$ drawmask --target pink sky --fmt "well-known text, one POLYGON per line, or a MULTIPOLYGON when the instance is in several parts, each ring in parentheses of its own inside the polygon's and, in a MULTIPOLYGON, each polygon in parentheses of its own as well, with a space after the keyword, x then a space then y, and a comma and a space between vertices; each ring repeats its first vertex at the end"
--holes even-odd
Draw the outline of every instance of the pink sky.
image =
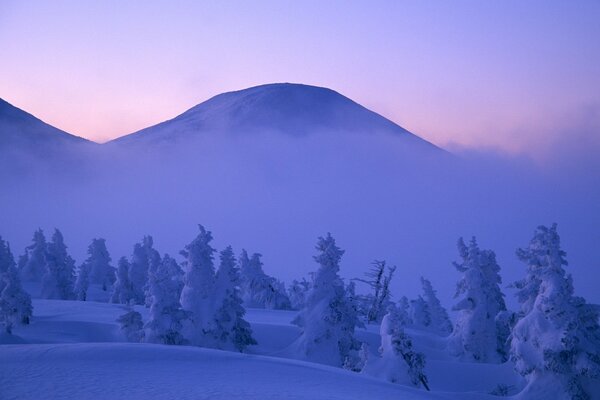
POLYGON ((329 2, 309 1, 213 2, 21 1, 10 0, 0 2, 0 97, 59 128, 96 141, 105 141, 168 119, 221 92, 272 82, 295 82, 330 87, 440 146, 488 147, 536 156, 574 130, 596 142, 600 127, 600 4, 594 1, 410 2, 329 2))

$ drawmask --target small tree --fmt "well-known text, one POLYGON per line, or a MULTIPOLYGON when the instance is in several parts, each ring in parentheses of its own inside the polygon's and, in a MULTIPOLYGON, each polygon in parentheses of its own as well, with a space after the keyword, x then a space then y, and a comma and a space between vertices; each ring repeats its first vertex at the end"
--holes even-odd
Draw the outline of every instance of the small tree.
POLYGON ((390 306, 387 313, 383 318, 380 329, 381 345, 379 351, 382 357, 373 359, 369 359, 364 369, 365 373, 384 378, 389 381, 395 383, 411 384, 417 387, 423 386, 427 390, 429 390, 428 381, 424 372, 425 358, 423 354, 414 351, 411 338, 405 332, 403 326, 403 317, 399 316, 395 307, 390 306))
POLYGON ((119 317, 117 320, 117 322, 120 326, 121 331, 129 342, 140 342, 144 340, 143 320, 142 319, 141 314, 133 309, 133 304, 128 305, 127 312, 119 317))
POLYGON ((160 260, 152 259, 151 263, 159 263, 155 265, 150 264, 149 287, 148 291, 150 300, 150 318, 144 327, 145 335, 145 341, 152 343, 157 343, 173 345, 178 345, 185 344, 186 342, 181 332, 183 327, 182 321, 188 318, 189 314, 182 309, 180 304, 179 297, 181 289, 179 278, 174 272, 179 268, 174 259, 166 255, 160 260))
POLYGON ((88 256, 87 260, 84 263, 89 272, 89 282, 95 284, 101 285, 102 290, 106 291, 115 281, 115 268, 110 265, 111 261, 111 258, 106 247, 105 239, 93 239, 87 250, 88 256))
POLYGON ((12 329, 16 324, 28 324, 32 315, 32 306, 31 299, 28 293, 23 290, 13 256, 8 243, 0 238, 0 322, 4 327, 5 331, 11 335, 12 329))
POLYGON ((67 300, 74 299, 74 270, 75 261, 67 254, 67 247, 64 243, 64 239, 62 234, 57 228, 52 236, 52 240, 48 245, 48 249, 46 257, 46 272, 42 280, 42 297, 48 299, 58 299, 67 300))
POLYGON ((242 250, 240 257, 240 283, 241 295, 245 306, 252 308, 283 309, 290 309, 291 305, 283 284, 272 277, 264 273, 261 258, 261 254, 255 253, 249 258, 246 250, 242 250))
POLYGON ((600 378, 600 328, 598 324, 598 314, 595 308, 587 304, 583 298, 574 296, 571 276, 567 275, 563 267, 567 265, 566 254, 560 247, 560 240, 555 223, 551 228, 543 226, 538 227, 528 247, 517 251, 517 257, 527 265, 526 277, 513 285, 518 289, 517 297, 521 305, 521 318, 516 324, 512 332, 511 351, 511 358, 515 363, 516 370, 527 379, 528 384, 522 395, 561 399, 585 399, 592 398, 592 393, 586 386, 588 380, 600 378))
POLYGON ((46 239, 42 230, 38 229, 33 235, 32 244, 25 248, 25 254, 20 257, 19 262, 19 269, 21 277, 25 281, 30 281, 41 282, 46 270, 46 264, 47 244, 46 239))
POLYGON ((347 297, 347 291, 339 275, 339 263, 344 251, 337 246, 333 237, 329 233, 325 238, 319 237, 316 248, 318 253, 314 258, 320 266, 314 276, 314 281, 305 305, 294 322, 302 328, 302 333, 296 342, 297 349, 308 359, 313 361, 331 365, 342 366, 351 350, 358 348, 359 344, 354 337, 355 326, 359 323, 356 315, 352 313, 353 306, 347 297))
POLYGON ((213 262, 213 255, 215 251, 210 245, 212 234, 199 224, 200 232, 194 240, 185 247, 181 252, 185 259, 183 263, 184 276, 183 280, 184 284, 181 294, 180 301, 183 309, 190 313, 191 322, 184 335, 192 344, 207 347, 216 347, 210 333, 215 330, 214 317, 214 304, 213 300, 215 273, 213 262))
POLYGON ((218 348, 232 349, 242 352, 247 346, 257 344, 256 340, 252 336, 252 331, 249 324, 244 318, 246 311, 242 305, 242 301, 239 292, 239 271, 237 267, 233 252, 231 247, 228 247, 220 253, 220 265, 216 275, 215 288, 215 300, 216 304, 215 323, 216 327, 214 333, 218 348))
POLYGON ((429 329, 431 325, 431 317, 429 309, 426 302, 421 295, 416 298, 417 299, 410 300, 409 309, 409 318, 413 326, 425 329, 429 329))
POLYGON ((432 331, 442 335, 449 335, 452 331, 452 326, 446 310, 441 304, 441 303, 437 297, 436 292, 433 288, 430 281, 422 277, 421 276, 421 281, 423 292, 423 298, 426 304, 430 319, 430 327, 432 331))
POLYGON ((288 290, 288 297, 290 301, 291 308, 295 310, 299 310, 303 308, 305 304, 306 297, 310 289, 310 283, 303 277, 301 281, 293 280, 288 290))

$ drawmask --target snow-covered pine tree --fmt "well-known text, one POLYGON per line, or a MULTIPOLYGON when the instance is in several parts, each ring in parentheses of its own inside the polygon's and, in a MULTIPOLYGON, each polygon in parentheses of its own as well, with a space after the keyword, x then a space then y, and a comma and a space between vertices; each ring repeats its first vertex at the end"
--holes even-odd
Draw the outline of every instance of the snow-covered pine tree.
POLYGON ((398 315, 397 310, 394 306, 390 306, 387 313, 383 318, 380 329, 381 343, 380 351, 381 357, 374 359, 369 359, 364 369, 365 373, 379 377, 383 377, 390 382, 406 384, 410 384, 418 387, 422 386, 429 391, 428 381, 424 372, 425 360, 425 356, 421 353, 417 352, 413 349, 412 340, 404 331, 402 317, 398 315))
POLYGON ((215 337, 218 348, 231 350, 234 349, 241 352, 250 345, 258 344, 252 335, 252 331, 250 325, 244 318, 246 311, 242 304, 242 300, 239 293, 239 274, 232 248, 229 246, 220 253, 220 264, 216 274, 214 298, 216 307, 215 320, 215 330, 212 332, 215 337))
POLYGON ((74 299, 74 277, 75 262, 68 254, 62 233, 56 228, 51 241, 47 246, 46 263, 46 271, 42 280, 42 298, 69 300, 74 299))
POLYGON ((303 277, 301 281, 293 280, 287 291, 289 300, 290 300, 291 308, 295 310, 299 310, 303 308, 306 300, 306 297, 310 289, 310 283, 303 277))
POLYGON ((110 265, 111 261, 111 258, 107 249, 105 239, 99 238, 101 239, 93 239, 87 250, 88 257, 84 263, 88 270, 89 276, 89 282, 93 284, 101 284, 102 290, 106 291, 115 281, 115 268, 110 265))
POLYGON ((118 262, 118 266, 116 276, 116 280, 113 286, 113 290, 110 301, 113 303, 125 304, 129 304, 131 300, 135 302, 135 297, 129 277, 130 264, 126 257, 121 257, 118 262))
POLYGON ((145 304, 150 258, 160 257, 153 247, 153 240, 151 236, 144 236, 142 242, 134 245, 133 253, 129 267, 129 280, 135 304, 145 304))
POLYGON ((26 247, 24 255, 21 256, 19 260, 19 270, 21 277, 24 281, 30 281, 41 282, 46 270, 46 262, 47 244, 46 239, 42 230, 38 229, 33 235, 32 244, 26 247))
POLYGON ((5 331, 11 335, 12 329, 16 324, 28 324, 32 315, 32 306, 31 299, 28 293, 23 290, 19 276, 12 253, 8 244, 0 236, 0 322, 4 327, 5 331))
POLYGON ((513 285, 518 289, 517 297, 521 305, 521 318, 516 324, 512 332, 511 349, 511 358, 515 363, 516 370, 527 379, 528 384, 521 395, 525 398, 588 399, 593 397, 593 390, 589 386, 595 380, 595 390, 599 388, 600 368, 600 330, 597 311, 580 297, 574 296, 571 276, 567 274, 563 267, 567 265, 566 254, 561 248, 556 223, 549 228, 543 225, 537 228, 527 248, 517 250, 517 257, 527 265, 526 277, 513 285))
POLYGON ((432 331, 445 336, 452 332, 452 326, 447 312, 437 297, 436 292, 433 288, 431 282, 421 276, 421 281, 423 292, 423 298, 427 306, 427 308, 430 318, 430 328, 432 331))
POLYGON ((184 286, 181 293, 180 301, 183 309, 191 313, 190 319, 191 323, 184 327, 184 336, 191 344, 206 347, 215 347, 214 341, 210 334, 215 330, 214 317, 214 304, 213 300, 215 275, 215 271, 213 263, 213 255, 215 251, 210 245, 212 234, 199 224, 200 234, 180 252, 185 259, 182 265, 184 272, 184 286))
POLYGON ((344 251, 337 246, 333 237, 328 233, 325 238, 319 237, 316 248, 318 253, 314 258, 320 267, 315 274, 313 284, 308 296, 305 306, 293 322, 302 328, 302 333, 295 343, 300 355, 315 362, 338 366, 342 366, 351 350, 360 347, 354 336, 354 329, 359 322, 357 316, 351 312, 353 306, 346 296, 347 292, 343 282, 339 275, 339 263, 344 251))
POLYGON ((239 261, 240 269, 240 285, 241 295, 245 306, 251 308, 284 309, 291 309, 291 304, 284 287, 274 278, 264 273, 261 258, 261 254, 255 253, 249 258, 246 250, 242 250, 239 261))
POLYGON ((182 334, 183 322, 189 317, 189 313, 183 310, 180 303, 179 297, 181 290, 181 282, 179 277, 176 272, 179 268, 176 262, 169 255, 165 255, 161 261, 153 258, 150 261, 148 285, 148 294, 150 302, 150 314, 148 322, 144 326, 144 337, 146 342, 174 345, 179 345, 187 343, 182 334))
POLYGON ((77 275, 75 282, 74 292, 77 300, 83 301, 87 301, 87 295, 89 287, 89 265, 84 263, 79 267, 77 275))
POLYGON ((133 302, 127 306, 127 312, 119 317, 116 321, 120 326, 121 331, 129 342, 140 342, 144 340, 144 333, 143 326, 144 326, 141 314, 133 309, 133 302))
POLYGON ((501 281, 499 274, 499 267, 496 262, 494 252, 487 250, 480 250, 474 237, 467 247, 461 237, 458 242, 458 249, 461 259, 461 263, 454 263, 455 268, 463 275, 457 284, 456 298, 460 298, 459 302, 452 309, 458 312, 455 326, 448 343, 450 352, 455 355, 469 361, 498 363, 504 361, 505 357, 498 348, 498 332, 496 319, 499 313, 506 310, 506 308, 499 285, 501 281))

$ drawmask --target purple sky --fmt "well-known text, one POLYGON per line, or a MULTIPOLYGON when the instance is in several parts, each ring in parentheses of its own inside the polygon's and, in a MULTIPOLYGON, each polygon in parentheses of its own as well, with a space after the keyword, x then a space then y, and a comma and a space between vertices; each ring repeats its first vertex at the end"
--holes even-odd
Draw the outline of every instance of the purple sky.
POLYGON ((270 82, 296 82, 331 87, 434 143, 444 146, 488 147, 538 156, 574 131, 597 143, 600 119, 600 1, 455 1, 451 2, 405 1, 355 2, 343 1, 177 2, 123 1, 29 1, 5 0, 0 3, 0 97, 66 131, 101 142, 168 119, 218 93, 270 82))

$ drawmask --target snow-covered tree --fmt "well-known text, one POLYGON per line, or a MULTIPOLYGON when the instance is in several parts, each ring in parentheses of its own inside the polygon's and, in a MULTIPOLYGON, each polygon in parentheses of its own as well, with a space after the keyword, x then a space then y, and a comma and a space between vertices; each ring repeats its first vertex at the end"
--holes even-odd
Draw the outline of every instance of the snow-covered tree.
POLYGON ((416 299, 410 300, 409 311, 409 318, 412 322, 413 326, 424 329, 428 329, 431 325, 431 318, 427 304, 427 303, 420 294, 416 299))
POLYGON ((425 360, 424 354, 414 351, 411 338, 404 332, 402 317, 399 316, 395 307, 391 306, 382 321, 380 329, 381 343, 380 352, 381 358, 369 359, 364 369, 364 373, 379 377, 382 377, 391 382, 412 385, 418 387, 422 386, 429 391, 428 381, 424 372, 425 360))
POLYGON ((127 312, 119 317, 116 322, 119 324, 121 331, 129 342, 140 342, 144 340, 144 333, 143 326, 144 326, 141 314, 133 309, 133 304, 129 304, 127 312))
POLYGON ((182 309, 179 298, 181 290, 181 282, 177 274, 178 266, 176 262, 169 255, 165 255, 162 260, 151 259, 151 264, 149 270, 148 291, 150 302, 150 314, 148 322, 144 326, 144 337, 146 342, 176 345, 187 343, 182 334, 183 321, 189 317, 188 313, 182 309))
POLYGON ((10 334, 14 325, 19 324, 28 324, 32 315, 32 306, 31 299, 28 293, 23 290, 19 276, 12 253, 8 244, 0 236, 0 322, 4 327, 5 331, 10 334))
POLYGON ((403 327, 409 326, 413 324, 413 322, 410 316, 410 304, 408 299, 406 296, 402 296, 395 305, 396 307, 397 314, 402 323, 403 327))
POLYGON ((506 359, 499 346, 497 323, 496 319, 499 313, 506 310, 506 308, 499 285, 501 281, 499 274, 500 269, 496 261, 494 252, 487 250, 480 250, 475 238, 473 238, 467 247, 461 237, 458 242, 458 249, 461 259, 461 263, 454 263, 455 268, 463 275, 457 285, 456 298, 460 298, 459 302, 452 308, 458 313, 454 330, 449 340, 449 349, 451 353, 466 360, 478 362, 501 362, 506 359))
POLYGON ((214 348, 215 344, 210 334, 215 330, 213 297, 214 291, 215 271, 213 261, 213 255, 215 251, 210 245, 212 234, 199 224, 200 234, 180 252, 185 259, 182 265, 184 272, 184 285, 180 299, 183 309, 190 312, 191 323, 183 329, 187 332, 183 335, 194 345, 214 348))
POLYGON ((452 331, 452 325, 448 316, 446 309, 442 306, 430 281, 422 277, 421 276, 421 281, 423 292, 423 300, 425 301, 430 319, 430 330, 442 335, 449 335, 452 331))
POLYGON ((135 304, 145 304, 150 259, 160 257, 157 252, 153 247, 153 240, 151 236, 145 236, 141 243, 135 243, 133 253, 129 267, 129 272, 128 277, 131 287, 135 304))
POLYGON ((299 310, 303 308, 306 300, 306 297, 310 289, 310 282, 304 278, 301 280, 293 280, 287 291, 289 300, 290 300, 291 308, 295 310, 299 310))
POLYGON ((256 340, 252 336, 252 331, 249 323, 243 318, 246 312, 242 304, 242 300, 239 293, 239 271, 236 265, 236 261, 231 247, 228 247, 220 253, 220 264, 216 275, 214 301, 215 299, 215 329, 213 333, 217 343, 217 347, 224 349, 233 349, 242 352, 247 346, 257 344, 256 340))
POLYGON ((118 266, 116 276, 116 280, 113 286, 113 290, 110 301, 113 303, 127 304, 131 301, 135 301, 135 297, 129 277, 130 264, 126 257, 121 257, 118 262, 118 266))
POLYGON ((380 323, 387 309, 391 302, 391 295, 389 287, 396 267, 386 267, 386 262, 375 260, 372 264, 371 269, 365 273, 366 279, 354 279, 368 285, 373 291, 365 299, 368 304, 366 314, 367 323, 380 323))
POLYGON ((89 265, 84 263, 79 267, 77 275, 75 282, 74 292, 77 300, 86 301, 87 299, 87 295, 89 287, 89 265))
POLYGON ((46 271, 42 280, 42 297, 48 299, 60 299, 67 300, 74 299, 74 277, 75 262, 68 254, 62 233, 57 228, 52 237, 52 241, 47 245, 46 264, 46 271))
POLYGON ((25 254, 20 257, 19 262, 19 270, 21 277, 24 281, 30 281, 41 282, 43 276, 46 270, 46 262, 47 244, 46 239, 42 230, 38 229, 34 234, 31 245, 27 246, 25 249, 25 254))
POLYGON ((274 278, 264 273, 261 258, 261 254, 255 253, 249 258, 246 250, 242 250, 239 261, 240 269, 240 286, 242 298, 245 306, 251 308, 284 309, 291 309, 291 304, 283 285, 274 278))
POLYGON ((514 362, 516 370, 527 379, 528 384, 521 395, 531 398, 578 399, 591 399, 594 393, 588 386, 594 379, 597 391, 600 375, 600 330, 597 310, 586 303, 584 299, 574 296, 571 276, 567 274, 563 267, 567 265, 566 254, 561 248, 556 223, 549 228, 544 226, 538 227, 528 247, 517 251, 517 257, 527 265, 526 277, 513 285, 518 289, 517 297, 521 305, 521 317, 512 331, 511 350, 511 358, 514 362))
POLYGON ((106 291, 115 282, 115 268, 110 265, 111 261, 111 258, 106 247, 105 239, 93 239, 87 250, 88 257, 84 263, 89 273, 89 283, 101 285, 102 290, 106 291))
POLYGON ((352 349, 356 349, 360 346, 354 337, 354 329, 359 322, 356 314, 352 312, 353 308, 352 304, 347 297, 347 291, 342 280, 339 275, 339 263, 344 252, 337 246, 333 237, 329 233, 325 238, 319 237, 316 248, 318 253, 314 258, 320 266, 314 276, 314 281, 305 305, 294 322, 302 328, 302 333, 295 344, 300 354, 304 357, 313 361, 341 367, 352 349))

